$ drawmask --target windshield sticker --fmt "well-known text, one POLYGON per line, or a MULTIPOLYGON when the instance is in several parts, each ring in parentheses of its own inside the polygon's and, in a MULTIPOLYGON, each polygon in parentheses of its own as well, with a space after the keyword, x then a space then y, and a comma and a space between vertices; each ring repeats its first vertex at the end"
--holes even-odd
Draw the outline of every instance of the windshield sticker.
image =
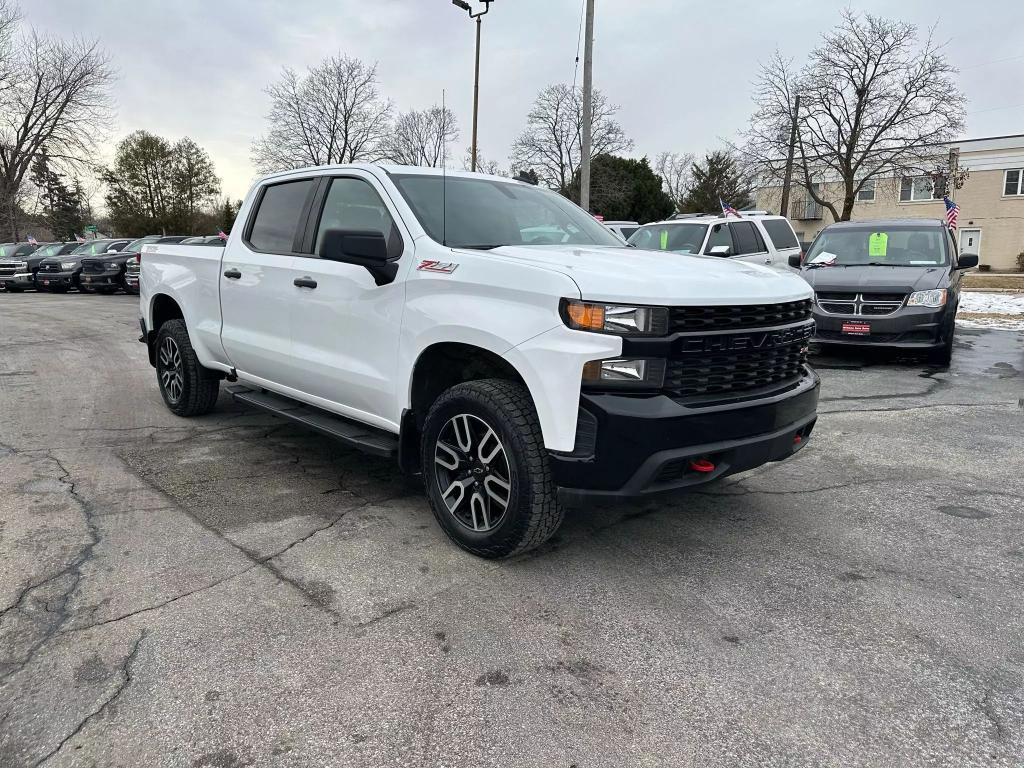
POLYGON ((660 234, 660 250, 667 250, 668 246, 668 230, 662 230, 660 234))
POLYGON ((869 240, 869 257, 885 257, 887 254, 887 247, 888 237, 887 233, 881 232, 871 233, 869 240))

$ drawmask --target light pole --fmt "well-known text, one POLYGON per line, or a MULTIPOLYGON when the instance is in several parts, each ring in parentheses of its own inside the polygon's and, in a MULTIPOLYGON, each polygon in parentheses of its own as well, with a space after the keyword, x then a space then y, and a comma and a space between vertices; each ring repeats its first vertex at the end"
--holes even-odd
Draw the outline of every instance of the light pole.
POLYGON ((484 4, 484 10, 474 13, 470 4, 464 0, 452 0, 452 4, 468 12, 471 19, 475 19, 476 25, 475 68, 472 130, 471 161, 471 171, 476 171, 477 165, 478 143, 477 145, 478 127, 479 85, 481 28, 481 17, 489 11, 490 4, 494 0, 481 0, 484 4))
POLYGON ((582 127, 580 177, 580 206, 586 211, 590 212, 591 151, 592 139, 592 105, 593 87, 592 68, 595 0, 587 0, 585 21, 584 64, 584 75, 582 99, 582 127))

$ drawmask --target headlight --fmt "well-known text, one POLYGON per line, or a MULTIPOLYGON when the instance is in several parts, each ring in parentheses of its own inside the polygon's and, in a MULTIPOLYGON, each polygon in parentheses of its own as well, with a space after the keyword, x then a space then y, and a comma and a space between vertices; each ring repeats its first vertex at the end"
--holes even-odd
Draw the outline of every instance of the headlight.
POLYGON ((66 263, 61 263, 62 269, 67 270, 73 270, 77 266, 75 262, 68 262, 66 263))
POLYGON ((579 330, 624 336, 661 335, 666 334, 668 323, 668 310, 664 307, 639 307, 585 302, 573 300, 563 300, 562 309, 562 317, 568 327, 579 330))
POLYGON ((932 290, 920 291, 911 293, 906 306, 920 306, 936 308, 945 306, 947 298, 947 289, 934 289, 932 290))
POLYGON ((616 358, 614 359, 588 361, 584 366, 582 379, 584 385, 608 387, 662 388, 666 365, 664 359, 652 358, 627 359, 616 358))

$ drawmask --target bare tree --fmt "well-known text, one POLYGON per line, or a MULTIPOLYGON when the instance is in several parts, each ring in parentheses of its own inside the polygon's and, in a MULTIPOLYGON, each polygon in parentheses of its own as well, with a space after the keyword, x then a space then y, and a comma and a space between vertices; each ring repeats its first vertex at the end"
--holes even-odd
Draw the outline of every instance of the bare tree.
MULTIPOLYGON (((477 155, 477 172, 485 174, 496 175, 505 175, 501 169, 498 161, 486 158, 482 151, 478 148, 477 155)), ((472 164, 472 148, 468 146, 462 159, 462 170, 470 171, 472 164)))
POLYGON ((18 238, 20 202, 25 195, 24 186, 35 157, 45 149, 50 163, 59 168, 70 169, 86 165, 95 154, 97 140, 105 133, 111 112, 109 90, 115 76, 108 59, 95 42, 59 40, 43 36, 31 29, 19 38, 12 37, 17 15, 6 2, 0 6, 0 165, 0 209, 3 220, 0 237, 18 238))
POLYGON ((685 197, 691 185, 693 176, 693 167, 696 157, 693 153, 662 152, 657 155, 654 165, 654 171, 662 178, 663 188, 678 208, 685 197))
POLYGON ((292 69, 285 68, 281 79, 264 90, 271 99, 271 108, 267 116, 271 129, 253 143, 251 154, 257 169, 263 173, 300 167, 371 160, 378 159, 380 141, 388 131, 393 106, 379 95, 377 79, 377 67, 346 56, 335 56, 325 60, 301 76, 292 69))
POLYGON ((436 106, 420 111, 412 110, 399 116, 383 145, 382 154, 388 161, 404 165, 436 167, 441 166, 449 156, 449 145, 458 140, 459 133, 454 114, 450 109, 436 106))
MULTIPOLYGON (((565 84, 550 85, 539 93, 527 118, 527 129, 515 140, 512 150, 512 164, 514 169, 533 168, 543 183, 552 188, 567 189, 581 162, 582 90, 565 84)), ((628 151, 634 145, 620 125, 613 119, 618 107, 608 103, 607 98, 596 89, 593 93, 592 142, 592 156, 628 151)))
POLYGON ((756 110, 744 138, 743 153, 757 169, 762 179, 781 179, 794 118, 797 126, 796 178, 815 202, 829 210, 836 221, 850 219, 857 194, 867 181, 911 175, 933 169, 947 151, 945 145, 964 129, 965 97, 955 84, 955 68, 948 62, 931 29, 919 45, 916 26, 846 10, 839 25, 811 53, 807 64, 798 71, 777 52, 763 67, 755 91, 756 110), (800 115, 792 115, 796 93, 801 95, 800 115), (822 181, 837 181, 837 185, 814 185, 822 181))

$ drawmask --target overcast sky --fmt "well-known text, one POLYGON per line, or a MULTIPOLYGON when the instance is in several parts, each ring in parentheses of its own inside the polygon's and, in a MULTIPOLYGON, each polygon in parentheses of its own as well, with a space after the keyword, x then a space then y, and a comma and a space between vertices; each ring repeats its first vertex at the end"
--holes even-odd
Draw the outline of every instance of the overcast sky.
MULTIPOLYGON (((26 21, 42 31, 100 39, 112 56, 120 75, 114 91, 119 110, 110 141, 140 128, 174 139, 187 134, 211 153, 227 193, 241 198, 255 176, 249 157, 251 140, 264 130, 268 101, 262 90, 286 65, 300 70, 338 52, 379 64, 381 91, 401 109, 424 108, 440 102, 442 88, 459 120, 462 136, 455 154, 459 162, 470 142, 474 27, 465 14, 445 0, 20 0, 26 21)), ((750 91, 758 66, 776 47, 801 62, 845 6, 900 18, 925 28, 938 22, 938 37, 949 41, 948 54, 961 71, 960 82, 969 99, 968 138, 1024 132, 1024 1, 994 0, 966 3, 950 0, 874 0, 849 3, 838 0, 738 0, 596 0, 594 84, 620 106, 619 119, 636 144, 634 154, 654 156, 661 150, 702 152, 719 146, 744 126, 751 112, 750 91)), ((506 166, 510 147, 537 92, 549 83, 573 81, 582 0, 494 0, 483 27, 480 152, 506 166)))

